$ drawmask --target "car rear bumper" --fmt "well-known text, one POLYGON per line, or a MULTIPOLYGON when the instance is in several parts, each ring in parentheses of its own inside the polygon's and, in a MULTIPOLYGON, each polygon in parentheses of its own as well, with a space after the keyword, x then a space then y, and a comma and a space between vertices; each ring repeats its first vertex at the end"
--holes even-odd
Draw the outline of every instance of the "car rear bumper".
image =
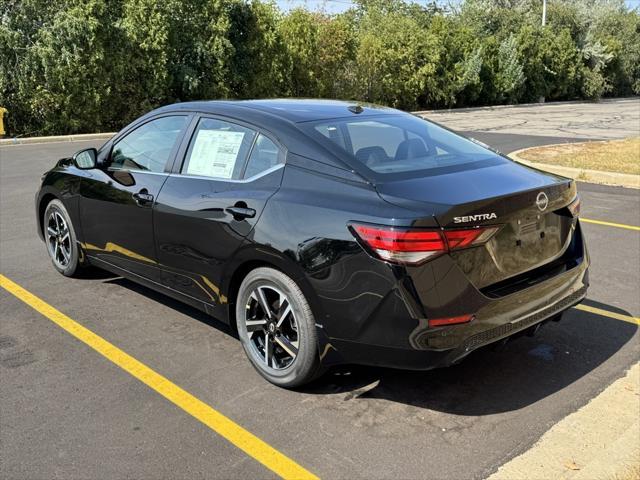
MULTIPOLYGON (((534 284, 497 298, 492 298, 478 290, 462 286, 458 292, 451 291, 451 296, 445 305, 438 304, 432 309, 440 315, 446 312, 446 305, 467 302, 463 307, 476 316, 470 323, 433 328, 428 325, 429 309, 424 309, 417 315, 420 310, 416 305, 420 302, 420 289, 405 278, 399 278, 393 291, 382 300, 376 312, 365 319, 358 319, 362 326, 353 338, 331 338, 328 330, 321 335, 324 340, 320 350, 323 354, 322 360, 324 364, 353 363, 422 370, 449 365, 457 362, 476 349, 519 333, 559 315, 585 298, 589 282, 588 277, 589 258, 578 228, 580 256, 572 260, 572 264, 561 273, 549 274, 534 284)), ((460 313, 453 311, 450 316, 460 313)), ((435 291, 433 285, 429 291, 435 291)))

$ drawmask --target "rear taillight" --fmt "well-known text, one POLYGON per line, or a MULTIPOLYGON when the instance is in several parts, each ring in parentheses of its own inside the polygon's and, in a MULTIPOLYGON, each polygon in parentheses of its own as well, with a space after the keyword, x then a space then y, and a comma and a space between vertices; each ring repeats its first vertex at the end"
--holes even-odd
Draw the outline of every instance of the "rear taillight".
POLYGON ((446 239, 450 250, 469 247, 484 243, 490 239, 500 227, 478 227, 472 229, 450 230, 443 230, 446 239))
POLYGON ((440 229, 412 229, 383 226, 376 226, 352 223, 349 228, 370 252, 384 260, 401 264, 416 265, 452 250, 476 246, 489 240, 500 227, 478 227, 467 229, 444 230, 440 229))
POLYGON ((579 196, 576 196, 572 203, 567 206, 567 208, 571 214, 574 218, 579 216, 581 205, 581 201, 579 196))

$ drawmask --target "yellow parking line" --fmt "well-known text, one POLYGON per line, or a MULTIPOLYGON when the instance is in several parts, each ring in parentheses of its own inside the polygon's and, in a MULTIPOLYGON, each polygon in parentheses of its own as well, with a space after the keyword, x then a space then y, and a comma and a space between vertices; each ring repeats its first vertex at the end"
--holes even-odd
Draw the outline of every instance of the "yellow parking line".
POLYGON ((631 323, 636 325, 640 325, 640 318, 622 314, 617 313, 582 304, 574 306, 576 309, 603 316, 631 323))
POLYGON ((205 403, 173 383, 169 380, 99 336, 81 325, 0 273, 0 286, 69 333, 139 380, 189 414, 272 471, 285 479, 314 479, 318 478, 291 459, 205 403))
POLYGON ((640 231, 640 226, 628 225, 602 221, 589 219, 585 218, 580 218, 580 222, 590 223, 600 225, 613 227, 627 229, 635 231, 640 231))

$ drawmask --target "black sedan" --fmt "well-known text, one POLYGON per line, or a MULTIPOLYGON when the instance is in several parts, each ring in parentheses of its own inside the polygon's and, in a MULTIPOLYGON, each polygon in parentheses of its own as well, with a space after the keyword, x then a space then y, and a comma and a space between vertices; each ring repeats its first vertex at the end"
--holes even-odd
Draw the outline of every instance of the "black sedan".
POLYGON ((186 102, 154 110, 123 129, 98 150, 89 148, 59 162, 44 176, 36 198, 37 225, 56 270, 71 277, 90 265, 111 271, 199 308, 235 328, 248 357, 259 373, 276 385, 291 387, 308 382, 332 364, 355 363, 423 370, 455 363, 477 348, 523 332, 532 333, 546 320, 558 320, 562 312, 586 297, 588 258, 578 217, 579 205, 575 182, 519 164, 471 140, 421 118, 390 108, 336 101, 296 100, 186 102))

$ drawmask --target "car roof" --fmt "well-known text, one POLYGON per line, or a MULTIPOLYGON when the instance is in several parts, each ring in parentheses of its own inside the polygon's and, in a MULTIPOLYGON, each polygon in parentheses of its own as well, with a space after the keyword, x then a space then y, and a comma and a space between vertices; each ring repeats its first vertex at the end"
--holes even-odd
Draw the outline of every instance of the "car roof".
MULTIPOLYGON (((270 132, 278 140, 287 147, 287 152, 353 173, 354 167, 343 156, 330 151, 323 145, 308 135, 298 124, 308 122, 344 118, 360 118, 396 114, 411 115, 402 111, 377 105, 350 101, 311 99, 288 99, 246 100, 218 100, 182 102, 164 106, 150 112, 139 118, 126 128, 131 127, 157 115, 180 113, 199 113, 227 117, 270 132)), ((126 129, 117 134, 122 134, 126 129)))
POLYGON ((189 110, 215 114, 237 114, 247 110, 259 111, 295 123, 354 116, 364 116, 405 113, 398 110, 378 105, 351 101, 316 99, 302 99, 284 98, 282 99, 245 100, 219 100, 186 102, 169 105, 160 109, 166 111, 189 110))

